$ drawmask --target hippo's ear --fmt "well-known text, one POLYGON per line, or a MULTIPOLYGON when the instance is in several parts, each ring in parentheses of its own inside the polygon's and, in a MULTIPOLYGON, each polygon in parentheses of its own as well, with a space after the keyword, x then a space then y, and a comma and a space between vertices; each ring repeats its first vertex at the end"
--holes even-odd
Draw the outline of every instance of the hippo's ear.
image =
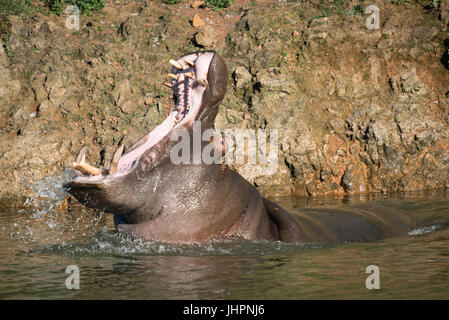
POLYGON ((215 54, 211 61, 209 68, 207 82, 207 87, 203 95, 202 102, 202 106, 199 115, 198 119, 204 124, 213 125, 216 116, 218 112, 218 107, 225 95, 227 89, 228 73, 226 65, 222 57, 216 53, 215 54))
POLYGON ((228 77, 228 73, 226 65, 222 57, 216 53, 215 53, 209 67, 208 78, 208 87, 206 91, 206 95, 210 102, 214 104, 219 103, 222 101, 226 93, 228 77))
POLYGON ((264 205, 270 218, 278 227, 279 237, 281 241, 292 242, 303 242, 308 241, 301 229, 297 221, 284 209, 270 200, 263 198, 264 205))

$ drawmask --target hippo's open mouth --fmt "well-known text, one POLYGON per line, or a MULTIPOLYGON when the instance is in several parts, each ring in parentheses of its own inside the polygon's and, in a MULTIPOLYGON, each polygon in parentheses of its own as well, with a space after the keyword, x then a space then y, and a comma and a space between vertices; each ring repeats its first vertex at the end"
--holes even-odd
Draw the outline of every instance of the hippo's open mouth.
POLYGON ((78 176, 71 182, 75 184, 93 184, 106 183, 112 179, 128 174, 136 167, 141 157, 175 129, 188 125, 192 125, 200 112, 202 105, 203 95, 208 85, 208 81, 209 69, 215 52, 200 52, 187 55, 177 60, 170 60, 170 64, 173 66, 171 72, 167 75, 172 81, 163 83, 171 87, 174 93, 175 105, 174 109, 163 122, 133 145, 129 151, 122 156, 123 145, 118 148, 114 155, 110 167, 101 169, 91 166, 85 162, 85 147, 82 148, 73 166, 77 170, 78 176))

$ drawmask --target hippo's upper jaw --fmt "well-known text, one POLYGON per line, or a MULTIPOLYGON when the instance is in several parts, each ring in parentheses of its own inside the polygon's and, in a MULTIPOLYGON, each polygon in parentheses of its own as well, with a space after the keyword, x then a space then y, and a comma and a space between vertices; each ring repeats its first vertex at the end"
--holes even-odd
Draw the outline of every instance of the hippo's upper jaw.
POLYGON ((70 191, 76 189, 107 184, 128 174, 137 167, 139 160, 151 150, 159 151, 162 147, 157 145, 168 143, 166 137, 170 136, 171 132, 175 129, 191 127, 194 120, 202 121, 202 127, 207 128, 212 126, 218 110, 218 106, 222 100, 226 91, 227 79, 227 70, 223 59, 213 51, 199 52, 186 55, 177 60, 170 60, 173 69, 168 75, 171 81, 164 84, 172 88, 175 105, 174 109, 163 122, 142 138, 122 156, 123 147, 119 147, 112 160, 111 165, 108 170, 95 168, 85 163, 85 147, 81 150, 74 165, 79 175, 65 186, 70 191))

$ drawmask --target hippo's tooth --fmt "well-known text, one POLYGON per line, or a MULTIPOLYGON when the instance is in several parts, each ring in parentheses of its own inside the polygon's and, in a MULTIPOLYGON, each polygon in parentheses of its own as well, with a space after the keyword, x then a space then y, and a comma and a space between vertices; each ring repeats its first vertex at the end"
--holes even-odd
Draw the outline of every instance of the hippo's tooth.
POLYGON ((207 85, 207 80, 202 79, 198 79, 196 80, 201 86, 206 87, 207 85))
POLYGON ((183 69, 183 66, 178 62, 172 59, 171 60, 170 58, 169 63, 178 69, 181 70, 183 69))
POLYGON ((171 88, 172 88, 172 84, 169 82, 164 82, 163 84, 168 87, 171 88))
POLYGON ((111 162, 109 170, 109 174, 113 174, 117 173, 118 169, 118 163, 122 154, 124 149, 124 145, 123 144, 119 146, 119 147, 114 154, 113 158, 111 162))
POLYGON ((193 62, 187 59, 183 59, 185 60, 183 61, 191 67, 194 67, 195 65, 193 62))
POLYGON ((88 146, 84 145, 79 152, 76 158, 76 162, 79 163, 85 163, 85 155, 87 147, 88 146))
POLYGON ((82 173, 86 175, 92 175, 94 176, 101 175, 102 171, 98 168, 92 166, 86 163, 85 162, 81 163, 74 162, 73 165, 74 168, 82 173))
POLYGON ((192 72, 188 72, 184 74, 187 78, 188 77, 194 78, 195 76, 196 75, 192 72))
POLYGON ((167 76, 173 79, 178 80, 179 76, 179 75, 174 74, 170 73, 167 75, 167 76))
POLYGON ((86 147, 86 145, 81 148, 81 149, 77 156, 76 160, 77 161, 72 164, 75 169, 86 175, 101 175, 102 171, 98 168, 94 167, 90 165, 85 162, 87 145, 86 147))

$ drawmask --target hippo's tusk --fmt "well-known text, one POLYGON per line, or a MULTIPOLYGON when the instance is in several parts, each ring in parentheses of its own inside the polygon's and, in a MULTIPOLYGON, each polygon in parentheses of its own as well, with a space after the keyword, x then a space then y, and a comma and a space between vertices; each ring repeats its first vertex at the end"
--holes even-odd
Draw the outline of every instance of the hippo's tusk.
POLYGON ((194 78, 195 76, 196 75, 192 72, 188 72, 184 74, 187 78, 188 77, 194 78))
POLYGON ((74 161, 73 166, 74 168, 82 173, 86 175, 92 175, 94 176, 101 175, 102 171, 98 168, 92 166, 84 162, 79 163, 75 162, 74 161))
POLYGON ((171 60, 170 58, 169 63, 178 69, 181 70, 183 69, 183 66, 178 62, 172 59, 171 60))
POLYGON ((122 144, 116 151, 114 154, 113 158, 110 165, 109 174, 115 174, 118 170, 118 163, 122 154, 124 149, 124 145, 122 144))
POLYGON ((187 59, 183 59, 185 60, 183 61, 191 67, 194 67, 195 65, 193 62, 187 59))
POLYGON ((202 79, 198 79, 196 80, 201 86, 206 87, 207 85, 207 80, 202 79))
POLYGON ((92 166, 88 164, 85 162, 87 146, 85 144, 81 149, 76 158, 76 162, 73 162, 72 166, 77 170, 86 175, 95 175, 93 176, 99 175, 102 173, 100 169, 92 166))
POLYGON ((168 87, 171 88, 172 88, 172 84, 168 82, 164 82, 163 84, 168 87))
POLYGON ((76 162, 79 163, 85 163, 85 155, 87 148, 87 147, 88 146, 84 145, 79 152, 76 158, 76 162))
POLYGON ((173 79, 177 80, 179 77, 179 75, 174 74, 170 73, 168 74, 167 75, 167 76, 173 79))

